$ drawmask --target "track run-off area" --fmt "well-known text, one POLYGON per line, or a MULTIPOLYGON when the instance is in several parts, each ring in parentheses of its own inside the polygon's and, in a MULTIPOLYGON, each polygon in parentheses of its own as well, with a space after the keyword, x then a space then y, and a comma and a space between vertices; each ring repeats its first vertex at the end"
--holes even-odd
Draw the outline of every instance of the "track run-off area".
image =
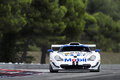
MULTIPOLYGON (((45 68, 47 69, 41 68, 43 69, 0 69, 0 80, 119 80, 120 78, 120 64, 102 64, 101 67, 101 71, 99 72, 91 72, 83 70, 65 71, 60 71, 57 73, 51 73, 50 74, 49 69, 45 68)), ((45 65, 43 66, 47 66, 49 65, 45 65)))

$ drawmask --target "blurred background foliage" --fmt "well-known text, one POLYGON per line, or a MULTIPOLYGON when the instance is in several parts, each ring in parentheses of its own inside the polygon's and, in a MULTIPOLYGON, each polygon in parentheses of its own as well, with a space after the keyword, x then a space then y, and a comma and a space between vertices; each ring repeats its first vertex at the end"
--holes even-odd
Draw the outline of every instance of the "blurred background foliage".
POLYGON ((31 56, 27 56, 27 52, 30 51, 36 51, 34 50, 41 52, 41 58, 40 63, 43 64, 45 63, 47 52, 48 54, 47 49, 49 49, 51 44, 64 44, 75 41, 75 42, 79 42, 83 44, 90 44, 94 43, 98 46, 96 47, 101 49, 101 51, 110 52, 120 52, 120 1, 118 0, 0 0, 0 62, 30 62, 35 59, 31 56))

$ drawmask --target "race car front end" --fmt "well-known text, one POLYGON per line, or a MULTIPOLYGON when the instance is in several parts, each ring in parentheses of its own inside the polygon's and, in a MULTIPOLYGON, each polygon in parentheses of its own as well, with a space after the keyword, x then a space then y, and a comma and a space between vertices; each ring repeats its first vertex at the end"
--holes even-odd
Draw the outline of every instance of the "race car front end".
MULTIPOLYGON (((94 55, 90 55, 92 56, 87 55, 87 57, 85 56, 64 56, 57 54, 53 56, 52 57, 52 53, 51 52, 50 62, 50 66, 52 69, 50 70, 55 71, 63 70, 74 69, 84 69, 84 70, 88 69, 92 71, 99 71, 100 63, 100 59, 96 58, 96 56, 94 55)), ((66 54, 65 52, 64 54, 66 54)), ((85 55, 84 53, 83 55, 85 55)))
MULTIPOLYGON (((70 51, 50 51, 50 72, 58 72, 60 70, 77 70, 75 69, 80 70, 86 70, 95 71, 99 72, 100 70, 100 53, 99 55, 98 51, 86 51, 70 50, 72 51, 68 50, 70 51)), ((86 48, 86 49, 89 47, 84 46, 80 46, 81 45, 77 46, 70 46, 68 47, 72 48, 74 47, 75 49, 79 47, 86 48)), ((66 47, 65 45, 64 47, 66 47)))

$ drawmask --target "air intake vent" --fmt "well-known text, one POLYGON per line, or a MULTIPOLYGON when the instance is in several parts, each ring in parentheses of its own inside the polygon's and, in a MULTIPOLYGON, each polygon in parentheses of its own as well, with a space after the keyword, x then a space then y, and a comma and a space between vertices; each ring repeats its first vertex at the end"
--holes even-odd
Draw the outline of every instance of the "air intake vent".
POLYGON ((72 45, 80 45, 80 43, 76 42, 72 42, 68 44, 72 45))

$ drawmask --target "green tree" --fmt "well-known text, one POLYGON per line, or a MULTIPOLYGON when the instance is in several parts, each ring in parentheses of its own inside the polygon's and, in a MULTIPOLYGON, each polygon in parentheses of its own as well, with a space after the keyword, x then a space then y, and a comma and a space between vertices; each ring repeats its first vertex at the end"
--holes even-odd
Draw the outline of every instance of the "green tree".
POLYGON ((99 26, 98 26, 96 18, 94 16, 87 13, 85 13, 84 17, 85 23, 86 21, 85 27, 80 39, 80 42, 84 43, 88 43, 86 42, 90 43, 94 43, 95 39, 96 37, 97 39, 98 34, 99 26))
POLYGON ((69 0, 63 1, 65 0, 60 0, 60 5, 64 5, 67 9, 68 10, 66 14, 63 19, 63 20, 67 26, 66 25, 66 29, 65 29, 63 34, 67 35, 66 36, 66 38, 67 42, 72 41, 78 41, 80 37, 82 32, 83 32, 85 24, 85 20, 84 22, 83 18, 86 10, 87 0, 69 0), (74 39, 73 37, 74 35, 74 39))
POLYGON ((120 18, 120 14, 119 16, 120 12, 119 10, 120 8, 120 4, 119 6, 120 1, 118 0, 88 0, 87 11, 88 13, 93 14, 97 12, 101 12, 110 16, 114 19, 112 20, 118 21, 120 18))
POLYGON ((91 43, 96 43, 99 49, 100 48, 102 49, 100 50, 106 51, 113 52, 111 51, 118 52, 119 50, 119 39, 120 41, 119 36, 120 38, 119 32, 120 28, 119 27, 119 21, 120 17, 119 14, 120 10, 119 12, 120 7, 119 3, 120 1, 118 0, 88 0, 87 9, 86 11, 89 12, 85 14, 84 19, 86 22, 85 28, 80 39, 81 42, 86 43, 86 42, 91 43))
POLYGON ((0 45, 0 61, 3 62, 14 62, 18 61, 18 54, 16 53, 20 53, 19 52, 17 45, 18 46, 16 43, 18 37, 17 35, 18 33, 21 29, 22 26, 23 28, 26 23, 26 21, 24 15, 21 15, 21 6, 18 1, 11 0, 9 1, 0 1, 1 2, 0 5, 0 14, 1 12, 0 19, 0 25, 1 23, 0 30, 1 34, 0 38, 1 36, 0 45))
POLYGON ((118 45, 119 43, 119 39, 120 41, 119 36, 120 38, 119 31, 120 29, 118 23, 115 22, 110 16, 106 15, 101 12, 97 12, 99 13, 93 13, 95 14, 91 15, 86 14, 84 20, 85 18, 86 24, 85 29, 81 37, 81 42, 84 38, 86 40, 83 42, 96 43, 99 49, 100 47, 102 51, 106 51, 113 52, 111 51, 116 51, 120 50, 116 47, 120 46, 118 45))
MULTIPOLYGON (((50 42, 56 42, 54 41, 59 39, 57 38, 64 38, 63 34, 62 36, 61 34, 65 28, 66 26, 62 20, 61 20, 67 11, 67 9, 63 6, 59 6, 58 1, 59 0, 50 0, 52 1, 46 0, 33 0, 31 5, 28 11, 27 19, 28 23, 26 27, 26 30, 32 34, 31 36, 30 34, 32 42, 36 44, 37 46, 41 48, 42 54, 41 59, 42 57, 41 62, 42 64, 46 62, 45 61, 47 50, 48 49, 47 46, 52 43, 50 42)), ((21 58, 21 62, 23 62, 25 58, 26 54, 26 50, 24 54, 23 52, 23 58, 21 58)), ((27 46, 27 48, 29 44, 26 43, 27 46)), ((24 30, 23 31, 24 33, 24 30)))
MULTIPOLYGON (((84 28, 85 23, 83 19, 83 16, 85 12, 87 2, 85 1, 87 0, 75 0, 77 1, 71 0, 70 1, 68 0, 64 1, 60 0, 33 0, 31 6, 34 10, 33 12, 29 14, 30 16, 28 18, 31 16, 31 20, 30 18, 29 20, 33 27, 33 34, 35 34, 33 40, 34 43, 41 48, 42 54, 41 59, 41 63, 44 64, 45 62, 46 55, 48 47, 46 46, 50 46, 51 43, 62 43, 60 42, 64 40, 65 41, 72 41, 77 39, 78 41, 78 38, 82 32, 84 28), (74 39, 72 37, 70 36, 74 36, 74 39), (37 16, 33 16, 36 15, 37 13, 37 16), (64 2, 66 3, 63 3, 64 2), (70 6, 71 5, 73 6, 70 6)), ((62 42, 63 43, 65 42, 62 42)))

